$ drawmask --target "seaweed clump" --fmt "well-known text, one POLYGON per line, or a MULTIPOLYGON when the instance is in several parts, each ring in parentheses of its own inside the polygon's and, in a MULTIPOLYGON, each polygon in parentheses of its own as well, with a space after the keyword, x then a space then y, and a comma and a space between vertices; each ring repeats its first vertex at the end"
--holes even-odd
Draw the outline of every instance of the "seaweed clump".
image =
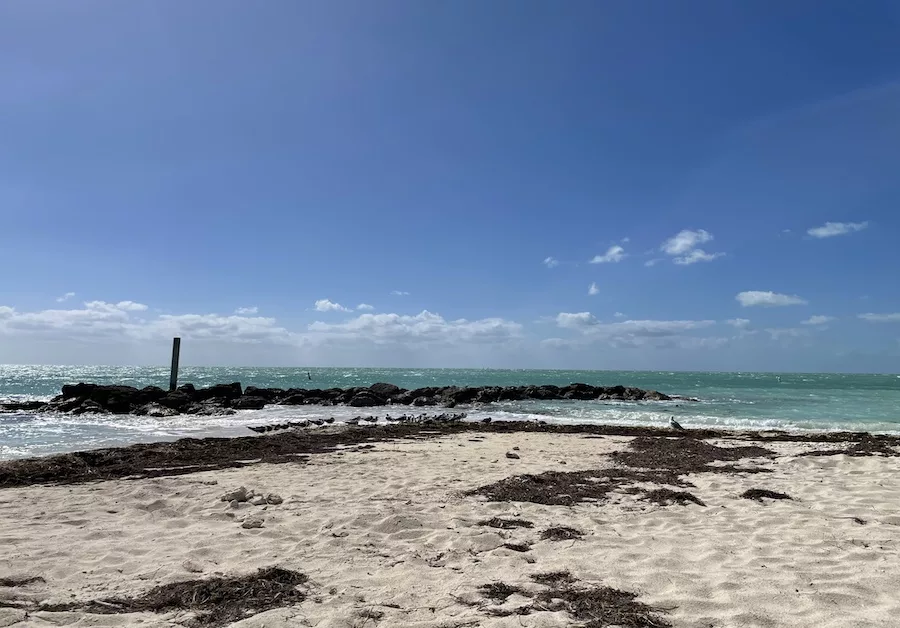
POLYGON ((671 628, 671 624, 659 615, 667 609, 650 606, 637 600, 637 594, 604 586, 586 586, 580 583, 567 571, 557 571, 531 575, 531 580, 545 589, 537 592, 528 591, 519 586, 498 582, 479 587, 479 592, 486 598, 496 603, 503 603, 514 593, 530 598, 532 603, 510 609, 494 607, 487 608, 485 612, 494 616, 529 615, 536 612, 565 612, 583 628, 603 628, 615 626, 625 628, 671 628))
POLYGON ((762 503, 763 499, 784 500, 792 500, 793 498, 784 493, 763 489, 750 489, 741 494, 741 498, 752 500, 762 503))
POLYGON ((542 530, 540 539, 554 541, 578 540, 582 537, 584 533, 574 528, 563 526, 556 526, 542 530))
POLYGON ((97 614, 119 614, 141 612, 163 613, 180 610, 194 612, 195 616, 188 625, 205 628, 218 628, 271 609, 289 606, 302 602, 307 594, 297 586, 307 584, 308 578, 305 574, 276 567, 268 567, 246 576, 225 577, 177 582, 155 587, 140 597, 130 598, 113 598, 104 600, 41 606, 37 610, 52 611, 64 611, 79 610, 97 614))
POLYGON ((485 526, 500 529, 511 529, 519 527, 526 528, 533 528, 533 522, 522 519, 511 518, 507 519, 496 517, 492 517, 494 518, 483 520, 477 523, 480 526, 485 526))

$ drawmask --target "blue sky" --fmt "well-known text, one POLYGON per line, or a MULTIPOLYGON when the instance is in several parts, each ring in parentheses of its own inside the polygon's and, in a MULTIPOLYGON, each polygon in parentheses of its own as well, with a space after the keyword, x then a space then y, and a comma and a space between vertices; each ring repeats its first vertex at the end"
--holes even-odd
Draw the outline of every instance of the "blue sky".
POLYGON ((0 3, 0 206, 3 228, 0 294, 0 362, 165 364, 170 336, 183 335, 185 361, 200 364, 446 366, 755 370, 900 371, 900 293, 898 286, 900 215, 900 2, 806 1, 427 2, 171 0, 16 1, 0 3))

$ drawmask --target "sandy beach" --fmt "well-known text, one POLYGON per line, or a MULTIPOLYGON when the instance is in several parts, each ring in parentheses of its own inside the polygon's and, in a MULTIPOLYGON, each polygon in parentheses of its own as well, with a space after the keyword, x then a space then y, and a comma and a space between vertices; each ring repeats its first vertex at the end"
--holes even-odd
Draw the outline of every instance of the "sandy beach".
POLYGON ((259 464, 174 476, 0 489, 0 580, 0 616, 0 626, 167 626, 216 625, 275 628, 283 626, 547 627, 612 625, 573 602, 573 592, 621 591, 635 594, 631 626, 720 627, 887 627, 900 625, 900 510, 900 458, 882 455, 800 455, 815 450, 846 449, 848 443, 762 442, 733 439, 652 438, 668 447, 763 446, 773 454, 712 463, 706 469, 732 464, 738 471, 672 474, 678 484, 603 479, 603 470, 627 468, 628 459, 611 455, 635 450, 632 437, 583 434, 459 432, 422 439, 403 438, 312 454, 301 463, 259 464), (217 625, 188 608, 156 612, 123 612, 121 600, 137 598, 159 585, 227 576, 244 576, 274 566, 306 575, 296 602, 217 625), (552 503, 493 501, 471 491, 523 474, 551 479, 552 503), (592 483, 611 489, 598 498, 553 490, 553 483, 573 477, 590 493, 592 483), (241 486, 282 502, 261 505, 220 499, 241 486), (688 493, 702 503, 655 503, 650 492, 663 488, 688 493), (783 493, 792 499, 741 498, 751 488, 783 493), (561 540, 547 529, 572 528, 561 540), (569 475, 597 471, 595 478, 569 475))

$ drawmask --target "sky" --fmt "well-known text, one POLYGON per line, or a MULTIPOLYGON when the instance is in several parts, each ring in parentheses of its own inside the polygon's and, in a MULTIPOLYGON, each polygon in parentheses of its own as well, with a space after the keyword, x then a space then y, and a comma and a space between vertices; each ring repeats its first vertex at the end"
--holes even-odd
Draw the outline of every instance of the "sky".
POLYGON ((198 0, 10 0, 0 4, 0 363, 95 364, 167 364, 172 336, 182 336, 182 364, 900 372, 900 175, 900 2, 683 0, 536 1, 198 0))

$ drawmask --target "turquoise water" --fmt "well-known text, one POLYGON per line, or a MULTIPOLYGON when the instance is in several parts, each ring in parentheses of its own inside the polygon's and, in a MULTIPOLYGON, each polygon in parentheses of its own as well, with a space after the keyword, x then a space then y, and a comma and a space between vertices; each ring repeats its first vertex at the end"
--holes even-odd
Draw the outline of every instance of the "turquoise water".
MULTIPOLYGON (((790 429, 859 430, 900 433, 900 375, 653 372, 430 369, 297 368, 207 368, 183 367, 179 380, 200 386, 231 381, 263 387, 312 387, 319 388, 361 386, 383 381, 409 388, 437 385, 504 385, 588 383, 594 385, 626 385, 700 398, 700 403, 649 402, 637 403, 558 401, 511 402, 469 409, 470 418, 542 419, 546 421, 649 425, 664 425, 673 414, 683 425, 741 429, 790 429)), ((92 416, 70 417, 28 414, 0 415, 0 459, 188 436, 249 434, 245 426, 332 415, 339 421, 361 413, 353 408, 305 406, 242 412, 230 417, 178 417, 167 419, 125 416, 92 416)), ((0 366, 0 399, 45 399, 57 394, 64 383, 82 382, 168 386, 168 368, 104 367, 0 366)))

